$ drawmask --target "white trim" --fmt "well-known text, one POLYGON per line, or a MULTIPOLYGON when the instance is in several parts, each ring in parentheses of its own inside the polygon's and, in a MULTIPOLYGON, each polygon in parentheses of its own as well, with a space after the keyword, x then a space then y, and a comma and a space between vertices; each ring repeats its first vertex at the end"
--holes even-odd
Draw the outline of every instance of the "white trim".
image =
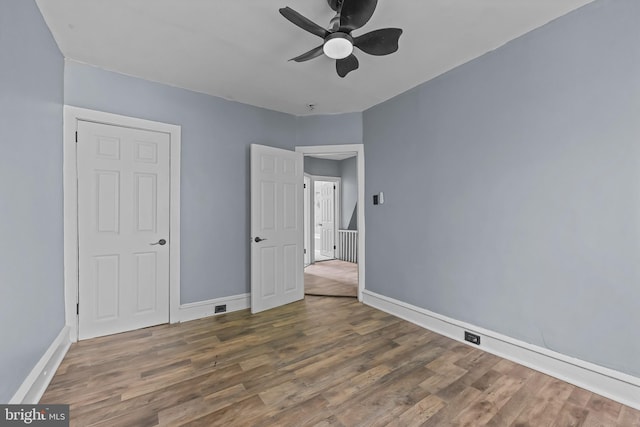
POLYGON ((226 304, 227 308, 226 313, 242 310, 250 308, 250 294, 248 293, 191 303, 184 304, 179 307, 179 321, 184 322, 222 314, 224 313, 214 313, 216 305, 226 304))
MULTIPOLYGON (((313 240, 313 229, 311 226, 311 209, 313 206, 313 191, 311 191, 311 184, 312 180, 311 175, 305 172, 302 179, 304 188, 302 200, 304 200, 304 207, 303 212, 304 216, 303 220, 304 224, 302 228, 305 235, 303 241, 304 251, 305 249, 304 266, 306 267, 313 264, 313 248, 314 244, 313 240), (307 181, 309 181, 309 185, 307 188, 307 181), (306 262, 308 258, 309 263, 306 262)), ((304 166, 304 159, 303 164, 304 166)))
POLYGON ((626 374, 509 337, 502 334, 447 317, 413 305, 365 290, 363 303, 445 336, 515 362, 634 408, 640 410, 640 378, 626 374), (476 346, 464 341, 464 330, 481 335, 481 346, 476 346))
POLYGON ((357 189, 358 193, 357 202, 358 244, 358 300, 362 301, 365 288, 365 169, 364 148, 364 144, 345 144, 343 145, 302 146, 296 146, 295 150, 306 155, 321 154, 344 153, 355 153, 357 160, 357 189))
POLYGON ((71 345, 70 332, 69 326, 64 326, 60 332, 20 386, 9 402, 9 404, 37 404, 44 393, 59 366, 71 345))
POLYGON ((65 105, 64 110, 63 163, 64 211, 64 269, 65 313, 66 325, 70 327, 71 340, 75 342, 78 337, 78 317, 76 313, 76 306, 78 299, 78 249, 77 212, 78 208, 77 197, 77 164, 75 136, 78 120, 166 133, 170 135, 170 186, 170 257, 169 261, 170 269, 169 320, 172 323, 178 322, 180 299, 180 176, 181 130, 180 126, 141 119, 65 105))

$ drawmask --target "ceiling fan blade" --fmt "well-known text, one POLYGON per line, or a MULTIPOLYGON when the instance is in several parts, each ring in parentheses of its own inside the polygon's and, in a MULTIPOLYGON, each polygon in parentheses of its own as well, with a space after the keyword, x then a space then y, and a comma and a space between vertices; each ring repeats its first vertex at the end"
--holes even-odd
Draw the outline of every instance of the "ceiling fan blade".
POLYGON ((323 54, 323 45, 321 45, 313 49, 294 58, 290 59, 290 61, 301 62, 307 61, 311 59, 315 58, 323 54))
POLYGON ((398 40, 403 31, 398 28, 387 28, 370 32, 355 38, 354 39, 354 45, 366 53, 378 56, 387 55, 397 51, 398 49, 398 40))
POLYGON ((329 5, 331 9, 337 12, 338 12, 339 8, 341 4, 341 0, 327 0, 329 5))
POLYGON ((344 0, 340 12, 340 30, 347 32, 360 28, 366 24, 372 16, 377 6, 377 0, 344 0))
POLYGON ((350 72, 357 69, 359 67, 359 63, 356 57, 352 54, 345 58, 336 60, 336 69, 339 76, 343 78, 350 72))
POLYGON ((327 30, 302 15, 289 7, 279 9, 280 14, 288 20, 297 26, 309 32, 322 38, 325 38, 329 33, 327 30))

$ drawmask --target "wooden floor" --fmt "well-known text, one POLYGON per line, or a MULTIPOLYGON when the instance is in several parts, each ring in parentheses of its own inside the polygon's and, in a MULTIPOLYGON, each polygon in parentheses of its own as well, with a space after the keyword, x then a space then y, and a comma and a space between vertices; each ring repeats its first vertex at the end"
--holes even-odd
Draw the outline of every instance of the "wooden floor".
POLYGON ((73 344, 42 399, 42 403, 70 403, 71 426, 152 426, 156 425, 231 426, 382 426, 387 425, 400 426, 640 426, 640 412, 469 346, 451 340, 346 298, 308 297, 303 301, 252 316, 245 311, 174 325, 165 325, 73 344))
POLYGON ((306 267, 304 273, 305 295, 354 297, 357 298, 358 286, 358 277, 357 264, 339 260, 331 260, 329 261, 317 262, 306 267))

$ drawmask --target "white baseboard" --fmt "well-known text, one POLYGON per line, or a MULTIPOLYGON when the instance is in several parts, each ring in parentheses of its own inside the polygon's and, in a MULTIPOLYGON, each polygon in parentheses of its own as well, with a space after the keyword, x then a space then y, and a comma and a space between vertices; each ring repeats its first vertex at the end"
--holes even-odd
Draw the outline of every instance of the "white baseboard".
POLYGON ((640 378, 574 358, 479 327, 446 317, 422 308, 369 291, 363 290, 363 303, 445 336, 515 362, 634 408, 640 410, 640 378), (464 341, 464 330, 481 335, 481 345, 477 346, 464 341))
POLYGON ((31 371, 9 402, 11 404, 37 404, 44 393, 59 366, 67 352, 71 344, 70 333, 70 328, 65 326, 46 351, 31 371))
POLYGON ((215 313, 215 306, 226 304, 226 313, 250 308, 250 294, 246 293, 232 296, 185 304, 180 305, 177 322, 183 322, 207 317, 225 313, 215 313))

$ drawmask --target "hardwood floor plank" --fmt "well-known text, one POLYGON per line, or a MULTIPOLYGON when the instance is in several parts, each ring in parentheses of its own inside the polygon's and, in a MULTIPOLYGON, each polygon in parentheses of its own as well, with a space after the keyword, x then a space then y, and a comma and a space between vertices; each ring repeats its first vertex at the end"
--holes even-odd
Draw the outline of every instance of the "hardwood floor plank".
POLYGON ((335 412, 339 420, 346 425, 384 426, 395 419, 429 394, 418 386, 428 374, 421 372, 419 367, 402 371, 395 370, 384 376, 358 395, 353 397, 337 407, 335 412))
POLYGON ((353 396, 358 395, 360 391, 375 383, 392 371, 391 367, 384 365, 378 365, 370 369, 335 385, 322 392, 323 397, 326 399, 331 406, 337 406, 341 403, 349 399, 353 396))
POLYGON ((485 391, 497 381, 503 374, 500 373, 492 369, 487 370, 484 374, 471 384, 469 385, 475 388, 480 391, 485 391))
POLYGON ((549 426, 562 408, 565 402, 573 391, 573 387, 569 384, 553 378, 549 383, 539 390, 529 406, 528 404, 523 410, 513 424, 519 426, 536 425, 529 423, 534 420, 540 425, 549 426))
POLYGON ((451 400, 447 402, 445 407, 440 409, 439 411, 423 423, 423 427, 454 426, 458 424, 453 421, 455 417, 467 407, 471 405, 482 393, 474 388, 467 388, 451 400))
POLYGON ((430 394, 418 402, 403 413, 400 416, 396 421, 393 421, 388 425, 393 426, 419 426, 421 425, 433 416, 441 409, 446 406, 443 400, 436 396, 430 394))
POLYGON ((455 426, 640 426, 640 412, 514 363, 444 337, 349 299, 308 297, 302 301, 255 315, 242 311, 175 325, 164 325, 73 344, 42 398, 42 403, 66 403, 70 405, 71 426, 91 426, 289 426, 315 425, 358 426, 394 425, 455 426))
POLYGON ((576 387, 571 394, 567 400, 570 404, 571 403, 576 406, 581 407, 585 407, 591 398, 593 394, 586 390, 576 387))
MULTIPOLYGON (((492 357, 481 357, 489 353, 485 353, 479 357, 475 357, 471 363, 460 363, 461 359, 453 363, 453 365, 466 371, 460 378, 443 389, 438 392, 438 396, 447 400, 459 393, 464 389, 470 386, 486 374, 499 360, 496 356, 488 355, 492 357), (465 365, 465 369, 461 367, 465 365)), ((491 387, 491 383, 485 390, 491 387)), ((496 379, 497 382, 502 376, 496 379)))
POLYGON ((608 419, 612 423, 616 422, 621 411, 622 405, 609 399, 596 395, 592 395, 586 406, 590 411, 596 412, 600 414, 603 418, 608 419))
POLYGON ((623 406, 620 412, 619 417, 617 421, 618 425, 623 426, 640 427, 640 411, 638 411, 626 406, 623 406))
POLYGON ((486 425, 502 408, 517 391, 521 388, 523 381, 519 379, 507 376, 503 376, 490 387, 479 395, 477 399, 464 409, 453 421, 462 426, 486 425))
POLYGON ((262 419, 264 418, 266 410, 265 406, 258 396, 255 395, 241 400, 232 402, 223 408, 210 413, 194 420, 180 424, 173 424, 177 426, 203 427, 218 426, 253 426, 262 419))
POLYGON ((572 403, 567 400, 567 401, 560 411, 559 415, 555 419, 552 425, 555 427, 578 427, 583 425, 587 416, 588 416, 589 410, 585 409, 585 408, 572 403))
POLYGON ((71 420, 70 425, 80 427, 129 427, 133 426, 148 427, 159 425, 157 413, 150 408, 143 408, 143 409, 133 412, 122 411, 115 417, 109 419, 97 421, 96 423, 87 424, 82 420, 71 420))
POLYGON ((521 377, 525 381, 522 386, 491 419, 487 422, 487 426, 493 427, 506 426, 511 426, 521 413, 532 401, 532 397, 537 395, 543 387, 552 381, 552 377, 540 374, 530 369, 531 375, 525 379, 521 377))
POLYGON ((230 406, 234 401, 245 399, 250 397, 241 383, 196 399, 192 399, 176 405, 160 410, 158 414, 159 421, 161 425, 181 425, 203 417, 203 415, 209 414, 230 406))
POLYGON ((296 405, 280 409, 278 408, 270 410, 264 417, 256 421, 255 427, 266 427, 291 425, 293 420, 295 420, 295 425, 299 426, 316 425, 324 421, 329 417, 333 416, 331 412, 327 408, 327 402, 321 395, 316 395, 306 400, 300 402, 296 405))

